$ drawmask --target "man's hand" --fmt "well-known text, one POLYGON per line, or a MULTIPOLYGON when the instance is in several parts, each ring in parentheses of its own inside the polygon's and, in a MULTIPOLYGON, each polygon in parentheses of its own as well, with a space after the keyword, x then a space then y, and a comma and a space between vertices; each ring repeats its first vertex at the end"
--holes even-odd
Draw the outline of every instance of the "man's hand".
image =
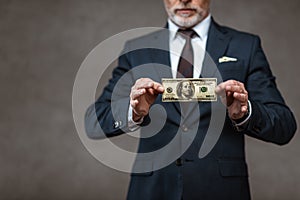
POLYGON ((237 120, 240 119, 245 116, 245 115, 248 111, 248 93, 245 88, 243 83, 234 80, 230 80, 219 84, 216 88, 216 93, 221 96, 222 103, 226 105, 228 110, 229 117, 233 120, 237 120))
POLYGON ((130 104, 133 110, 133 121, 138 121, 149 113, 150 106, 153 104, 157 97, 159 93, 160 94, 164 92, 164 89, 162 85, 148 78, 141 78, 136 81, 134 85, 131 89, 130 98, 130 104))

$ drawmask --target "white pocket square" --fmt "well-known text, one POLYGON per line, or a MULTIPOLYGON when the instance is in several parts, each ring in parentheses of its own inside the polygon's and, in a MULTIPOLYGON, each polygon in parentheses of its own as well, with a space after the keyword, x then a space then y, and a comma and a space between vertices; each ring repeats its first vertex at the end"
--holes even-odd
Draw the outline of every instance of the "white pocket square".
POLYGON ((230 62, 234 62, 239 61, 237 60, 239 59, 230 57, 224 56, 220 58, 219 59, 219 63, 230 62))

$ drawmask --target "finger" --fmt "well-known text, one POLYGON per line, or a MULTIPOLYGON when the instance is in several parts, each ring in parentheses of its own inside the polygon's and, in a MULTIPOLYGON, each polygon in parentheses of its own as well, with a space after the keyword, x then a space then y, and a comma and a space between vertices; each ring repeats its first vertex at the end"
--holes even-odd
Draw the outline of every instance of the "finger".
POLYGON ((227 81, 225 82, 224 82, 218 85, 215 90, 216 94, 222 97, 225 97, 226 95, 226 87, 229 86, 233 85, 233 82, 231 81, 227 81))
POLYGON ((154 88, 149 88, 145 90, 147 91, 147 93, 154 96, 155 95, 157 94, 156 90, 152 89, 154 88))
POLYGON ((222 97, 225 97, 226 95, 225 90, 225 86, 223 85, 218 85, 215 89, 216 94, 222 97))
POLYGON ((151 93, 153 94, 157 94, 165 92, 164 91, 164 90, 163 86, 159 83, 152 81, 154 82, 151 82, 145 85, 144 86, 143 88, 147 89, 151 89, 151 93))
POLYGON ((139 101, 137 100, 130 100, 130 104, 133 109, 135 109, 139 103, 139 101))
POLYGON ((154 84, 153 81, 147 81, 143 82, 141 81, 137 81, 133 88, 137 90, 141 89, 145 89, 153 87, 154 84))
POLYGON ((219 95, 225 91, 225 85, 223 83, 219 84, 215 89, 215 92, 219 95))
POLYGON ((230 85, 226 86, 225 90, 228 91, 229 91, 233 93, 234 92, 241 93, 245 93, 246 92, 244 88, 238 85, 230 85))
POLYGON ((153 89, 158 93, 163 93, 164 92, 164 88, 163 87, 160 83, 154 82, 153 83, 153 89))
POLYGON ((227 96, 225 94, 225 90, 224 90, 220 87, 217 86, 215 90, 215 93, 220 96, 223 97, 227 96))
POLYGON ((149 87, 150 85, 150 84, 154 81, 148 78, 141 78, 137 80, 136 80, 135 84, 132 86, 132 90, 136 89, 140 89, 145 87, 149 87))
POLYGON ((245 87, 243 83, 238 81, 234 81, 233 83, 235 84, 227 85, 230 87, 234 90, 240 90, 241 94, 242 92, 246 92, 246 91, 245 87))
POLYGON ((237 85, 238 85, 238 81, 233 80, 230 80, 223 82, 218 85, 217 88, 223 90, 221 89, 225 90, 226 86, 237 85))
POLYGON ((247 102, 248 101, 248 97, 247 94, 242 93, 238 93, 236 91, 233 95, 233 97, 237 100, 241 102, 247 102))
POLYGON ((131 91, 130 97, 133 101, 134 100, 138 98, 147 92, 146 91, 145 89, 138 89, 140 90, 135 90, 131 91))
POLYGON ((241 112, 246 113, 248 112, 248 106, 246 105, 247 106, 242 106, 241 108, 241 112))
POLYGON ((244 84, 238 81, 234 80, 228 80, 228 81, 221 83, 216 87, 216 92, 217 94, 222 92, 227 89, 226 88, 226 87, 233 86, 240 86, 243 90, 244 91, 245 91, 244 84))
POLYGON ((152 87, 156 84, 158 84, 151 79, 147 78, 141 78, 137 80, 134 85, 133 88, 136 89, 148 88, 152 87))
POLYGON ((159 83, 152 81, 150 82, 137 82, 137 83, 132 89, 132 90, 136 90, 145 89, 151 94, 153 95, 155 94, 159 94, 164 92, 164 90, 163 86, 159 83))

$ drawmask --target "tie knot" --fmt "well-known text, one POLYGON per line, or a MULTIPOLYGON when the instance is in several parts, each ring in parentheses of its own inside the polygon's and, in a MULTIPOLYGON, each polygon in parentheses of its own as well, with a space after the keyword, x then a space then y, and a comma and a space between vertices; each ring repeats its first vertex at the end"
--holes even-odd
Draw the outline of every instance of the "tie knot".
POLYGON ((197 34, 193 29, 184 29, 186 30, 179 29, 178 32, 182 34, 185 38, 192 38, 198 35, 197 34))

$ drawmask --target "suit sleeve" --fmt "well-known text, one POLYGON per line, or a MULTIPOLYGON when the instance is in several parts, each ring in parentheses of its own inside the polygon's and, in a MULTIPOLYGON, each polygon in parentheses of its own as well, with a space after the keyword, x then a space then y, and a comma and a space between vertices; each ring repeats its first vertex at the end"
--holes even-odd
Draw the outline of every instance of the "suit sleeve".
POLYGON ((269 142, 275 143, 280 145, 287 144, 292 138, 297 128, 296 122, 292 112, 285 103, 275 83, 275 78, 272 73, 265 55, 262 49, 260 40, 258 37, 254 37, 251 59, 246 85, 252 106, 252 114, 245 132, 250 136, 269 142))
POLYGON ((112 77, 107 85, 104 89, 101 95, 94 104, 89 107, 85 115, 85 126, 86 132, 89 138, 94 139, 99 139, 116 136, 128 131, 128 126, 127 128, 130 89, 133 84, 133 81, 130 74, 130 70, 131 68, 128 57, 128 54, 125 53, 127 44, 126 43, 124 51, 118 60, 118 66, 113 70, 112 77))

